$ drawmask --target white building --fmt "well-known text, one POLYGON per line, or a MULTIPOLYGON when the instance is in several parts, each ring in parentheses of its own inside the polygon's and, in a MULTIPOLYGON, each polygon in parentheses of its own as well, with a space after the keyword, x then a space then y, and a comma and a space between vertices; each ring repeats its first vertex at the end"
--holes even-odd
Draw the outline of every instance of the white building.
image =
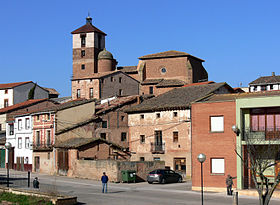
POLYGON ((267 91, 274 90, 280 90, 280 75, 276 76, 274 72, 273 71, 271 76, 265 76, 259 77, 259 78, 255 80, 250 83, 249 84, 249 92, 267 91))

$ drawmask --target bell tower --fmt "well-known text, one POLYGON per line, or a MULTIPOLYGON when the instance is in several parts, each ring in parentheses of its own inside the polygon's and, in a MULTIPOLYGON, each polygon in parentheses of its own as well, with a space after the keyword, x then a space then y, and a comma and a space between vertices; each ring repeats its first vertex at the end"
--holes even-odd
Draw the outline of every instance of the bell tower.
POLYGON ((79 28, 71 32, 73 41, 73 73, 72 80, 76 80, 86 78, 91 76, 95 73, 98 73, 98 56, 99 52, 105 48, 105 38, 106 34, 94 26, 92 24, 92 19, 89 15, 86 19, 86 24, 79 28))

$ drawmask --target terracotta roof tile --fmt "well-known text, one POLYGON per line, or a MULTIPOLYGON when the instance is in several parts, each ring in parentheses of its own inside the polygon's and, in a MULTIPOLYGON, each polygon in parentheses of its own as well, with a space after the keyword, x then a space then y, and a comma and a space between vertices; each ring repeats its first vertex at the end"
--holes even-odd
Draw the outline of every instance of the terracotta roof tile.
POLYGON ((202 82, 189 84, 184 85, 183 87, 187 87, 191 86, 198 85, 211 84, 216 82, 212 81, 204 81, 206 82, 202 82))
POLYGON ((4 89, 13 88, 17 86, 22 85, 27 83, 31 83, 33 81, 28 81, 24 82, 20 82, 12 83, 0 84, 0 89, 4 89))
POLYGON ((185 85, 185 82, 181 80, 177 79, 164 79, 164 80, 160 82, 155 86, 158 87, 177 87, 185 85))
POLYGON ((204 60, 197 57, 191 55, 187 53, 173 50, 171 50, 169 51, 161 52, 153 54, 151 54, 139 57, 140 60, 150 59, 159 58, 178 57, 191 57, 203 62, 204 62, 204 60))
POLYGON ((28 100, 20 103, 14 104, 16 105, 9 106, 5 108, 0 109, 0 113, 5 113, 13 111, 18 109, 22 109, 21 108, 30 106, 34 104, 48 100, 47 98, 43 99, 36 99, 28 100))
POLYGON ((132 73, 139 72, 137 70, 137 66, 119 66, 121 67, 117 67, 117 69, 122 71, 123 72, 128 73, 132 73))
POLYGON ((42 87, 46 90, 50 92, 48 93, 51 94, 59 95, 59 94, 54 88, 50 88, 42 87))
POLYGON ((249 85, 256 85, 269 84, 280 83, 280 75, 276 76, 266 76, 260 77, 257 79, 249 83, 249 85))
POLYGON ((140 84, 143 85, 148 85, 157 84, 164 80, 165 79, 146 79, 140 84))
POLYGON ((91 24, 89 23, 88 23, 83 26, 77 29, 70 33, 73 34, 86 33, 95 32, 100 33, 104 35, 108 35, 106 34, 102 31, 97 28, 91 24))

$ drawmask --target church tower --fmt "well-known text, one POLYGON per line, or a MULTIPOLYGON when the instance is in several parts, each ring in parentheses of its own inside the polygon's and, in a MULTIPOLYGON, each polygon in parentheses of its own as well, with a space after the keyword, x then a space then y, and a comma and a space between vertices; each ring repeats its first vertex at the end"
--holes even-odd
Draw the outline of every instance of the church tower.
POLYGON ((92 24, 92 19, 89 15, 86 19, 86 24, 70 33, 73 35, 73 73, 72 80, 78 79, 82 79, 93 75, 94 73, 98 73, 98 56, 99 52, 105 48, 105 38, 106 34, 94 26, 92 24))

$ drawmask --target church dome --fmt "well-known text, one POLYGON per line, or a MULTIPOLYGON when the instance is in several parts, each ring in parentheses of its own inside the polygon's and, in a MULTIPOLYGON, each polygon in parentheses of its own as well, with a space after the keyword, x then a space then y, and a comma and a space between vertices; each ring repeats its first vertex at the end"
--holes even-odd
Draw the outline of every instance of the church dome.
POLYGON ((98 60, 101 59, 108 59, 113 60, 113 55, 108 51, 104 48, 104 50, 99 53, 98 56, 98 60))

